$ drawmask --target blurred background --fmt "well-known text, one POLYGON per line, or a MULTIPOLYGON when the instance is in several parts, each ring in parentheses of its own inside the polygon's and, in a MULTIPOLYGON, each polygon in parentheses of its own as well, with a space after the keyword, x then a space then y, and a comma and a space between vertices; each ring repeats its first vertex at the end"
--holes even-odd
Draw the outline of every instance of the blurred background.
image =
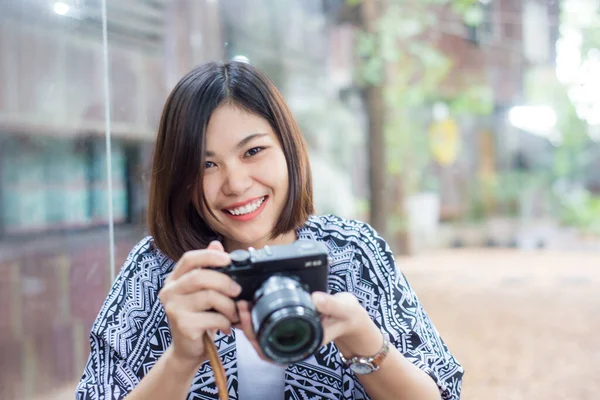
POLYGON ((408 277, 445 340, 466 369, 463 399, 598 399, 600 391, 600 135, 600 1, 594 0, 111 0, 0 0, 0 399, 71 399, 89 352, 88 333, 111 284, 131 247, 146 234, 147 185, 154 137, 163 104, 172 86, 192 67, 207 61, 236 59, 257 65, 274 80, 294 111, 310 146, 317 211, 369 221, 392 245, 400 268, 408 277))

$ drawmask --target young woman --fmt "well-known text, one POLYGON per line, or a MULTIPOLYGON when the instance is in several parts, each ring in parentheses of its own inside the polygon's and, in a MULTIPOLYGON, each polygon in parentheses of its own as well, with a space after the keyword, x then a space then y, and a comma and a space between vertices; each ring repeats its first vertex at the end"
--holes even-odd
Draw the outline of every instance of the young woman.
POLYGON ((114 283, 91 331, 91 353, 77 390, 77 399, 218 399, 215 383, 202 340, 205 331, 212 335, 224 365, 230 399, 459 399, 463 369, 448 350, 402 273, 397 268, 388 244, 366 223, 334 217, 313 215, 311 176, 305 142, 287 105, 271 81, 248 63, 208 63, 190 72, 174 88, 165 105, 157 138, 150 194, 149 225, 151 235, 135 246, 114 283), (262 358, 251 327, 249 304, 233 301, 241 289, 231 278, 211 268, 230 264, 229 251, 291 243, 299 239, 318 240, 328 247, 331 258, 328 293, 314 293, 312 299, 321 316, 326 338, 317 353, 304 361, 285 366, 275 365, 262 358), (376 362, 362 369, 352 365, 355 356, 376 357, 376 362))

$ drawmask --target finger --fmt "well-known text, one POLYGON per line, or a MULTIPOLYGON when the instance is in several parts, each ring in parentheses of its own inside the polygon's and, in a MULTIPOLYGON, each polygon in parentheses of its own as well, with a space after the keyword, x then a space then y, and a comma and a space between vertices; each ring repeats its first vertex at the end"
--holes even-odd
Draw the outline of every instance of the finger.
POLYGON ((175 267, 173 272, 170 277, 172 282, 190 271, 196 268, 215 267, 220 267, 228 265, 230 262, 229 254, 215 249, 205 249, 203 250, 197 250, 186 252, 180 259, 175 267))
POLYGON ((208 249, 224 252, 225 250, 221 242, 217 240, 215 240, 211 242, 207 248, 208 249))
POLYGON ((263 353, 261 349, 254 331, 252 326, 251 317, 251 313, 250 308, 248 302, 244 301, 237 301, 238 309, 238 313, 240 316, 240 322, 238 325, 240 329, 242 329, 243 333, 251 344, 261 359, 268 362, 273 363, 273 360, 268 359, 263 353))
POLYGON ((238 313, 240 322, 239 325, 248 339, 252 342, 252 341, 256 342, 256 337, 252 325, 251 313, 250 311, 248 302, 243 300, 237 302, 238 313))
POLYGON ((333 341, 345 333, 346 328, 345 323, 338 319, 333 318, 329 317, 324 317, 321 321, 323 329, 323 340, 320 346, 323 346, 333 341))
POLYGON ((323 315, 341 319, 350 318, 353 311, 355 311, 360 305, 354 295, 346 292, 338 293, 335 295, 331 295, 321 292, 313 292, 311 297, 317 311, 323 315))
POLYGON ((201 339, 204 332, 209 332, 217 330, 230 334, 231 332, 231 323, 226 317, 219 313, 215 312, 201 312, 201 313, 186 311, 180 311, 174 318, 170 319, 171 329, 175 329, 183 336, 189 340, 197 340, 201 339))
POLYGON ((241 291, 241 286, 226 274, 208 269, 196 269, 189 272, 176 281, 169 289, 175 293, 182 295, 188 294, 204 290, 214 290, 231 297, 237 297, 241 291))
POLYGON ((187 295, 181 297, 181 307, 192 312, 215 311, 223 315, 228 318, 230 322, 234 323, 239 321, 238 313, 234 302, 230 297, 226 296, 219 292, 212 290, 204 290, 202 291, 187 295))

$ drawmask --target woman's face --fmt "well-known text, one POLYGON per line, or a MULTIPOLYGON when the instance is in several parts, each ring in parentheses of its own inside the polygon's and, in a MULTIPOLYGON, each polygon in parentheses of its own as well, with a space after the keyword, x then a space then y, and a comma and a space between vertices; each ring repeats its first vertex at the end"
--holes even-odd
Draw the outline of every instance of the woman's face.
MULTIPOLYGON (((225 248, 229 251, 240 248, 254 247, 259 248, 278 242, 289 242, 295 240, 295 232, 291 232, 288 238, 278 238, 274 241, 270 240, 271 233, 287 201, 289 184, 286 160, 278 139, 270 124, 263 118, 226 103, 217 108, 211 116, 206 133, 206 164, 203 185, 207 205, 216 217, 204 212, 210 226, 224 237, 225 248)), ((197 206, 204 207, 201 202, 197 206)))

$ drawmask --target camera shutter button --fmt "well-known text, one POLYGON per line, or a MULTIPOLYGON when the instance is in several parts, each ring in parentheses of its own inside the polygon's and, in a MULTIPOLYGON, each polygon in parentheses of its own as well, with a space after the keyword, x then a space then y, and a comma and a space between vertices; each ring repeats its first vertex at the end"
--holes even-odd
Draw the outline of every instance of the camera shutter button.
POLYGON ((248 264, 250 260, 250 254, 248 251, 244 250, 234 250, 234 251, 230 253, 230 256, 233 266, 243 266, 248 264))
POLYGON ((269 247, 271 246, 265 245, 263 251, 264 249, 264 253, 268 256, 272 256, 273 254, 273 252, 271 248, 269 247))

